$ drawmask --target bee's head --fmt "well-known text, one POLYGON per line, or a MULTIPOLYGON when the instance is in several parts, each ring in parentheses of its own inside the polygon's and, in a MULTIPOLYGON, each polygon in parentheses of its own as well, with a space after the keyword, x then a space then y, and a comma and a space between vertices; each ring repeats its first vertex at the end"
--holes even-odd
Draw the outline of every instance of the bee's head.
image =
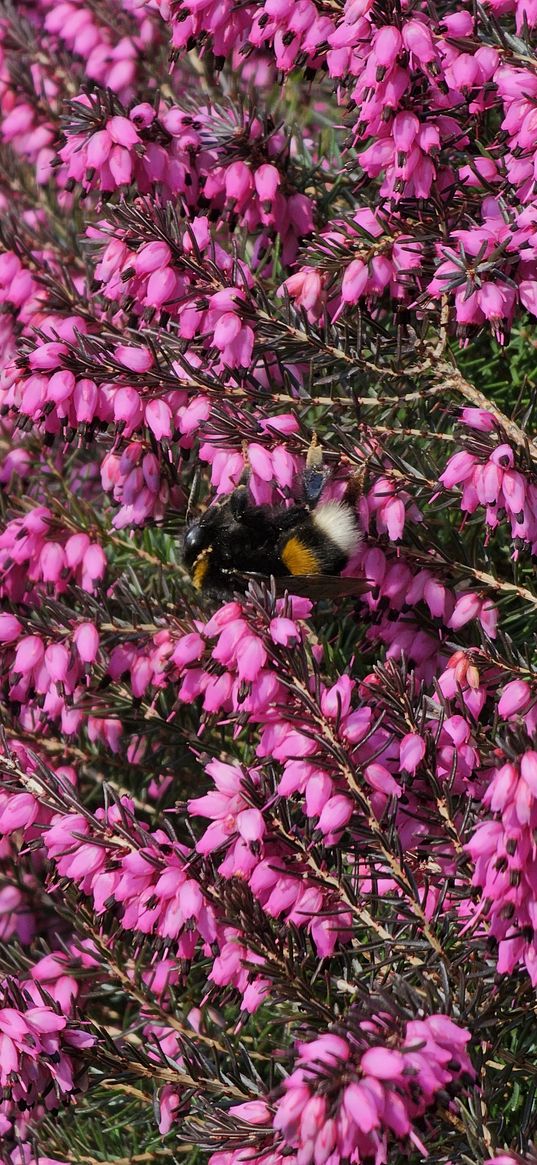
POLYGON ((201 518, 190 525, 184 536, 183 545, 183 559, 186 566, 190 571, 197 557, 202 551, 210 548, 211 539, 210 530, 207 523, 201 518))
POLYGON ((231 494, 214 502, 193 522, 188 526, 183 539, 183 561, 191 576, 195 589, 222 590, 229 589, 230 582, 229 577, 233 572, 241 569, 245 540, 250 543, 252 539, 252 529, 248 528, 246 536, 242 524, 243 516, 248 507, 248 491, 240 484, 231 494))
POLYGON ((217 530, 217 524, 216 507, 211 507, 188 527, 184 536, 183 545, 183 561, 191 576, 195 588, 199 590, 205 587, 214 550, 214 541, 217 530))

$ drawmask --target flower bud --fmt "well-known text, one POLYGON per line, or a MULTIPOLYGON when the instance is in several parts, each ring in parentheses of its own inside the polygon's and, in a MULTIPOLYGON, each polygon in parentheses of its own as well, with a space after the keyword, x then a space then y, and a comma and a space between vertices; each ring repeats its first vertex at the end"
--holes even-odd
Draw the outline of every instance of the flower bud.
POLYGON ((531 697, 531 690, 529 684, 521 680, 514 680, 507 683, 503 689, 498 704, 498 714, 503 718, 507 719, 523 709, 528 704, 531 697))
POLYGON ((71 570, 75 569, 82 561, 84 555, 90 544, 90 540, 88 535, 84 533, 80 533, 71 536, 67 541, 65 545, 65 552, 67 565, 71 570))
POLYGON ((482 602, 479 596, 471 591, 462 595, 457 599, 454 610, 448 625, 452 630, 457 630, 479 615, 481 608, 482 602))
POLYGON ((112 147, 112 140, 109 133, 104 129, 93 134, 88 141, 86 153, 86 163, 88 168, 94 169, 98 169, 104 165, 108 158, 112 147))
POLYGON ((412 53, 420 63, 425 65, 436 59, 436 53, 429 28, 419 20, 411 19, 404 21, 402 33, 403 42, 407 50, 412 53))
POLYGON ((39 636, 32 635, 23 637, 18 643, 15 655, 13 670, 24 675, 39 667, 43 660, 45 651, 43 643, 39 636))
POLYGON ((109 134, 112 141, 123 147, 130 148, 141 142, 138 132, 132 123, 126 116, 114 115, 107 123, 107 127, 105 132, 109 134))
POLYGON ((388 69, 395 61, 402 45, 402 41, 401 34, 398 29, 393 26, 385 25, 377 33, 374 41, 373 52, 378 65, 388 69))
POLYGON ((537 316, 537 280, 522 280, 518 289, 521 302, 534 316, 537 316))
POLYGON ((60 579, 66 565, 66 557, 64 549, 58 542, 48 542, 44 546, 40 556, 40 566, 44 582, 51 583, 57 583, 60 579))
POLYGON ((426 749, 426 744, 424 739, 416 733, 408 733, 402 738, 400 746, 400 767, 413 775, 425 755, 426 749))
POLYGON ((214 330, 213 338, 215 346, 222 351, 237 338, 241 330, 241 321, 239 317, 232 312, 225 312, 220 318, 217 323, 214 330))
POLYGON ((534 796, 537 796, 537 752, 532 749, 523 754, 520 763, 520 769, 522 777, 530 789, 534 796))
POLYGON ((132 429, 138 424, 142 417, 143 409, 140 397, 137 391, 133 387, 126 386, 119 389, 115 394, 113 408, 115 422, 123 422, 132 429))
POLYGON ((171 299, 175 293, 177 284, 177 279, 174 271, 171 267, 167 266, 154 271, 150 276, 148 281, 145 300, 147 305, 159 308, 171 299))
POLYGON ((34 351, 30 353, 29 360, 30 366, 33 368, 46 370, 56 368, 61 362, 63 356, 67 355, 67 348, 65 344, 57 342, 47 342, 39 345, 34 351))
POLYGON ((248 199, 253 189, 253 184, 251 172, 245 162, 238 160, 226 168, 225 177, 225 187, 226 197, 242 203, 248 199))
POLYGON ((335 794, 326 803, 319 818, 318 825, 319 830, 324 834, 337 833, 346 826, 352 815, 353 811, 353 803, 351 799, 343 794, 335 794))
POLYGON ((115 144, 112 148, 108 161, 109 170, 117 186, 128 185, 132 179, 133 171, 133 165, 131 156, 126 149, 115 144))
POLYGON ((94 381, 88 378, 82 378, 76 382, 73 394, 73 404, 77 421, 79 424, 87 424, 93 421, 97 408, 99 396, 98 388, 94 381))
POLYGON ((419 131, 420 127, 419 121, 415 114, 408 111, 402 111, 396 115, 393 122, 392 129, 392 133, 395 144, 398 150, 406 153, 410 150, 419 131))
POLYGON ((145 422, 151 430, 157 441, 171 438, 173 431, 172 413, 168 404, 163 399, 155 399, 148 402, 145 407, 145 422))
POLYGON ((172 255, 169 245, 163 241, 156 240, 144 245, 134 257, 132 261, 132 266, 138 275, 143 277, 151 274, 159 269, 167 267, 170 263, 172 255))
POLYGON ((346 267, 344 273, 342 281, 341 292, 343 302, 353 304, 357 302, 366 289, 369 277, 368 269, 365 263, 359 259, 355 259, 346 267))
POLYGON ((460 451, 450 458, 444 471, 439 477, 439 481, 444 485, 446 489, 450 489, 455 485, 465 481, 471 477, 478 463, 477 458, 473 455, 466 451, 460 451))
POLYGON ((281 180, 280 174, 276 167, 270 164, 264 164, 259 167, 254 176, 255 187, 260 200, 271 204, 276 196, 281 180))
POLYGON ((466 670, 466 681, 470 689, 477 691, 480 686, 480 676, 478 668, 475 664, 470 664, 466 670))
POLYGON ((62 370, 53 374, 48 381, 47 398, 57 403, 59 403, 70 397, 75 387, 75 378, 73 373, 67 370, 62 370))
POLYGON ((146 372, 153 366, 154 362, 153 356, 149 350, 145 348, 128 345, 118 345, 115 351, 115 357, 125 368, 138 373, 142 373, 146 372))
POLYGON ((83 663, 91 664, 95 661, 99 648, 99 634, 96 627, 93 623, 86 622, 81 624, 76 627, 73 635, 73 639, 80 658, 83 663))
POLYGON ((274 643, 287 646, 300 638, 299 630, 294 622, 290 619, 282 617, 276 617, 271 620, 269 629, 271 637, 274 643))
POLYGON ((490 459, 494 464, 503 469, 511 469, 514 464, 514 453, 510 445, 502 444, 497 447, 491 454, 490 459))
POLYGON ((8 644, 13 642, 18 639, 22 631, 22 625, 15 616, 7 612, 2 612, 0 615, 0 643, 8 644))
POLYGON ((96 581, 102 578, 106 570, 107 562, 103 549, 98 544, 91 544, 84 554, 83 561, 83 570, 90 580, 96 581))
POLYGON ((50 644, 46 649, 44 659, 44 663, 50 679, 54 682, 60 683, 64 681, 67 675, 69 668, 69 653, 66 647, 62 644, 50 644))
POLYGON ((405 1057, 396 1050, 378 1046, 367 1050, 362 1057, 360 1066, 363 1073, 375 1077, 379 1080, 395 1080, 403 1074, 406 1064, 405 1057))

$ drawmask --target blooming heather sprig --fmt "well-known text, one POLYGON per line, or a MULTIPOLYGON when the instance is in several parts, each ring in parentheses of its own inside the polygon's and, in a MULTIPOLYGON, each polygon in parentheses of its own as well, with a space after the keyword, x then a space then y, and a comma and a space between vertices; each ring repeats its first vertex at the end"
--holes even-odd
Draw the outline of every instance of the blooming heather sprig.
MULTIPOLYGON (((318 953, 323 956, 333 953, 336 942, 350 938, 351 915, 330 891, 324 891, 307 877, 307 866, 301 870, 292 846, 285 846, 277 830, 268 828, 263 815, 248 795, 248 785, 254 794, 259 778, 255 771, 250 771, 247 779, 234 767, 215 761, 207 768, 215 783, 215 791, 189 801, 189 811, 210 818, 210 824, 195 847, 200 854, 224 853, 224 860, 218 865, 219 873, 226 878, 240 877, 245 880, 269 917, 284 919, 287 925, 306 926, 311 933, 318 953)), ((324 830, 332 835, 345 824, 352 811, 352 804, 343 797, 329 799, 325 789, 324 830)))
POLYGON ((79 1054, 91 1048, 95 1041, 94 1036, 71 1020, 32 991, 29 985, 12 978, 4 978, 0 983, 0 1039, 2 1050, 0 1077, 4 1098, 0 1107, 0 1118, 4 1123, 4 1134, 16 1123, 25 1124, 32 1115, 32 1110, 55 1110, 62 1104, 68 1104, 74 1094, 84 1086, 84 1071, 79 1054))
POLYGON ((508 522, 513 543, 513 554, 516 558, 525 544, 533 555, 537 547, 537 490, 532 469, 524 462, 520 464, 517 452, 498 430, 493 416, 484 410, 464 409, 462 415, 462 421, 469 431, 466 435, 465 447, 450 458, 439 480, 446 489, 462 487, 461 508, 464 513, 473 514, 479 507, 483 508, 487 529, 493 532, 503 520, 508 522))
MULTIPOLYGON (((106 555, 100 544, 92 541, 84 532, 71 534, 56 523, 50 510, 44 506, 37 506, 26 513, 23 517, 14 519, 6 525, 0 537, 0 576, 3 595, 15 601, 32 598, 38 590, 45 591, 53 589, 56 594, 62 594, 71 582, 75 582, 88 592, 93 593, 106 572, 106 555)), ((16 639, 12 630, 9 634, 9 643, 16 639)))
POLYGON ((490 774, 490 782, 483 798, 484 804, 494 815, 478 826, 467 847, 475 866, 473 883, 482 889, 483 895, 477 912, 490 920, 490 933, 498 944, 498 972, 511 972, 518 964, 526 967, 534 986, 537 982, 537 952, 534 923, 536 909, 534 883, 532 872, 537 809, 537 752, 529 750, 518 756, 515 763, 506 763, 490 774))
POLYGON ((174 940, 175 953, 179 959, 188 960, 192 957, 199 935, 207 945, 214 941, 217 933, 214 915, 196 881, 189 877, 187 849, 171 842, 162 831, 147 835, 136 829, 132 806, 126 800, 120 805, 97 811, 94 822, 88 814, 64 813, 53 815, 44 837, 45 852, 62 877, 70 879, 92 898, 97 916, 116 903, 123 928, 141 934, 157 934, 165 940, 174 940))
POLYGON ((364 0, 173 0, 19 0, 0 16, 0 538, 0 1140, 6 1165, 59 1165, 67 1160, 153 1159, 170 1150, 211 1154, 212 1165, 332 1165, 417 1156, 516 1165, 532 1159, 531 993, 537 983, 535 885, 537 689, 535 670, 537 507, 531 389, 537 286, 535 0, 493 0, 454 12, 420 1, 396 10, 364 0), (234 540, 275 505, 282 528, 316 539, 302 483, 313 434, 323 450, 320 505, 355 494, 360 543, 343 579, 271 580, 262 573, 266 544, 249 590, 224 596, 195 592, 180 557, 185 525, 205 506, 217 507, 241 482, 247 489, 247 514, 219 537, 234 580, 234 540), (319 601, 301 596, 318 584, 349 593, 319 601))
MULTIPOLYGON (((155 108, 144 102, 127 111, 119 102, 98 96, 93 98, 83 93, 71 103, 71 117, 65 122, 65 142, 58 154, 61 179, 69 185, 80 183, 86 193, 96 189, 104 195, 129 186, 133 178, 141 194, 156 190, 163 202, 180 197, 194 209, 200 200, 208 207, 211 220, 217 216, 234 231, 239 223, 257 237, 256 262, 265 257, 271 239, 278 236, 282 242, 284 263, 294 260, 299 240, 313 231, 313 209, 310 197, 296 189, 293 180, 292 141, 282 128, 277 129, 229 101, 218 113, 204 104, 195 110, 162 102, 155 108)), ((149 276, 146 298, 150 306, 160 307, 163 300, 156 300, 159 282, 173 284, 169 269, 170 254, 161 280, 156 279, 157 266, 143 270, 150 262, 150 252, 142 248, 131 278, 149 276)))
POLYGON ((355 305, 361 301, 374 308, 387 290, 394 300, 408 302, 423 286, 420 276, 423 257, 423 244, 414 235, 404 234, 404 226, 396 214, 382 216, 365 207, 355 213, 351 219, 331 222, 327 228, 317 234, 311 252, 312 267, 307 266, 309 256, 307 249, 304 256, 305 262, 298 272, 288 277, 282 286, 296 305, 306 311, 311 321, 319 320, 325 308, 335 322, 345 311, 351 314, 355 305))
POLYGON ((461 1078, 469 1083, 475 1074, 465 1048, 471 1034, 444 1015, 433 1015, 421 1020, 410 1021, 400 1034, 392 1030, 390 1023, 376 1018, 359 1023, 350 1037, 330 1032, 298 1045, 296 1065, 285 1083, 283 1096, 277 1103, 273 1123, 288 1147, 294 1149, 305 1163, 331 1158, 364 1160, 374 1156, 386 1156, 389 1141, 409 1139, 423 1154, 424 1146, 413 1123, 434 1104, 438 1093, 448 1093, 461 1078))

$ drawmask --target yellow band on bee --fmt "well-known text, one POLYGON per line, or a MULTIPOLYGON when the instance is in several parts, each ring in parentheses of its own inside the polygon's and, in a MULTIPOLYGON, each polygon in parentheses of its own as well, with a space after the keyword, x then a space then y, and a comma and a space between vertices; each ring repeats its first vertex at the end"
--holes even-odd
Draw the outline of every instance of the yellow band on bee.
POLYGON ((291 575, 308 575, 321 573, 320 568, 320 564, 314 552, 309 548, 296 536, 292 536, 285 545, 281 553, 281 558, 284 564, 291 575))
POLYGON ((191 575, 193 585, 196 590, 201 590, 209 569, 209 562, 211 552, 209 548, 200 553, 193 566, 191 575))

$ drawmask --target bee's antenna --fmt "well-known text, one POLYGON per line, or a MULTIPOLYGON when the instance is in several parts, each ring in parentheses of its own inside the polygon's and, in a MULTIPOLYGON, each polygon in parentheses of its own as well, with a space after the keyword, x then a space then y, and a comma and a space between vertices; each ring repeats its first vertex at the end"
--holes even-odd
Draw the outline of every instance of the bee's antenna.
POLYGON ((194 472, 193 478, 188 497, 185 519, 185 523, 188 525, 190 521, 191 513, 198 500, 199 494, 199 489, 201 478, 201 476, 199 465, 194 472))

